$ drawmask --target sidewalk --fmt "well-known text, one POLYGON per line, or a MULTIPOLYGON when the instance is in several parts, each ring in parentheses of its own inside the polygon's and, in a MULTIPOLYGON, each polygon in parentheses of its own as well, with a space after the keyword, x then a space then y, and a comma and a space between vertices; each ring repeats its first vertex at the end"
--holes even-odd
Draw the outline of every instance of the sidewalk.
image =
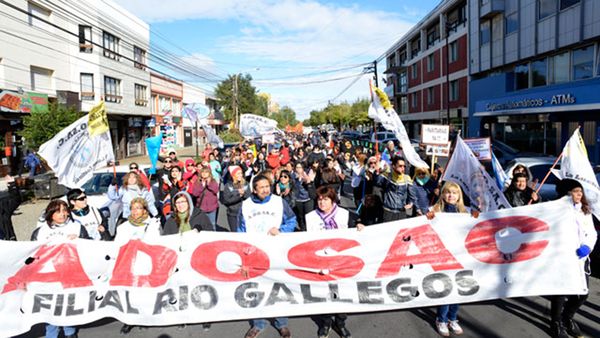
MULTIPOLYGON (((196 158, 196 145, 192 145, 194 146, 177 148, 175 150, 177 154, 177 159, 184 161, 188 158, 196 158)), ((133 156, 118 160, 120 165, 128 165, 133 162, 140 164, 150 164, 150 160, 148 155, 142 155, 138 156, 133 156)), ((199 145, 198 150, 199 154, 201 154, 204 148, 203 145, 199 145)))

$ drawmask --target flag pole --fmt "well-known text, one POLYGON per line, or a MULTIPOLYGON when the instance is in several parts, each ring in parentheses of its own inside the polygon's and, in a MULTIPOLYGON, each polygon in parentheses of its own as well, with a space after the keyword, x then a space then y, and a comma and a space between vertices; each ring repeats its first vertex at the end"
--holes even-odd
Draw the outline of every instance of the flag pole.
MULTIPOLYGON (((543 186, 555 167, 562 157, 563 156, 563 152, 561 152, 553 164, 538 187, 536 188, 535 193, 538 194, 541 189, 542 185, 543 186)), ((533 201, 533 199, 531 199, 528 204, 531 204, 533 201)))
MULTIPOLYGON (((117 179, 116 170, 115 161, 112 161, 113 173, 113 177, 116 183, 117 179)), ((118 184, 116 184, 115 186, 117 193, 118 191, 118 184)))

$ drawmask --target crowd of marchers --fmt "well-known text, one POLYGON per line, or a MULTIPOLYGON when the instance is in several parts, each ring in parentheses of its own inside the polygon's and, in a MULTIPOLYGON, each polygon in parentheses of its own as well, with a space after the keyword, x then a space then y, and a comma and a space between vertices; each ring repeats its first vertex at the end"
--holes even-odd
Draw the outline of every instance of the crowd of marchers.
MULTIPOLYGON (((458 183, 442 182, 443 168, 436 166, 432 169, 409 167, 402 149, 390 140, 381 152, 346 140, 334 141, 319 133, 312 133, 306 136, 289 134, 276 144, 261 144, 257 141, 249 141, 223 150, 206 146, 199 159, 179 159, 173 150, 161 160, 162 164, 155 175, 147 176, 135 162, 131 164, 120 185, 114 180, 108 190, 109 198, 123 202, 123 213, 113 237, 107 229, 107 221, 101 212, 87 204, 86 193, 79 189, 71 189, 64 199, 52 200, 45 210, 42 221, 32 234, 32 240, 44 241, 59 236, 71 239, 78 238, 124 242, 186 232, 214 231, 225 228, 225 224, 217 224, 218 209, 225 207, 229 231, 260 233, 276 236, 283 232, 305 231, 309 232, 351 228, 362 230, 365 226, 419 216, 431 219, 438 213, 470 213, 472 217, 478 217, 478 211, 470 206, 458 183), (348 191, 355 205, 345 209, 340 204, 340 194, 348 191)), ((596 234, 588 202, 580 184, 571 180, 565 180, 556 187, 561 196, 568 195, 577 214, 574 224, 565 225, 577 227, 581 246, 572 254, 577 256, 587 277, 590 273, 590 253, 596 242, 596 234)), ((553 337, 583 336, 573 317, 588 295, 551 296, 550 332, 553 337)), ((532 177, 525 166, 516 166, 505 192, 507 199, 513 207, 542 202, 532 187, 532 177)), ((445 336, 463 334, 458 318, 459 304, 438 306, 435 325, 439 334, 445 336)), ((317 327, 316 335, 320 338, 328 337, 332 330, 344 338, 352 336, 345 324, 347 315, 341 313, 315 316, 317 327)), ((244 338, 258 337, 271 321, 282 337, 292 337, 287 317, 252 319, 244 338)), ((61 328, 46 324, 46 337, 58 337, 61 328)), ((77 327, 62 327, 65 337, 77 337, 77 327)), ((123 324, 120 334, 127 335, 134 326, 123 324)), ((418 153, 424 160, 428 160, 423 152, 418 153)), ((206 330, 211 324, 204 324, 206 330)))

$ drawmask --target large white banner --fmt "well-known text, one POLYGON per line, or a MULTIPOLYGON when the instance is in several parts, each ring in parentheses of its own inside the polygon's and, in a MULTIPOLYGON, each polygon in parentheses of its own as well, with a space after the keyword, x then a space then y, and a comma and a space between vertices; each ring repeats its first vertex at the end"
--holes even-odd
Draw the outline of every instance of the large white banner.
POLYGON ((354 229, 270 236, 259 234, 204 232, 163 237, 154 242, 131 241, 119 247, 118 243, 81 240, 45 243, 4 241, 0 247, 0 322, 3 335, 15 335, 29 330, 34 323, 47 322, 58 325, 80 325, 106 317, 113 317, 125 323, 141 325, 165 325, 328 313, 368 312, 470 302, 509 297, 561 294, 582 294, 587 292, 584 275, 575 252, 579 245, 573 212, 566 199, 523 207, 483 213, 476 219, 467 214, 439 214, 431 221, 423 217, 371 226, 360 232, 354 229))
POLYGON ((251 114, 244 114, 240 116, 240 125, 239 127, 241 135, 245 137, 261 137, 262 135, 276 132, 280 132, 277 126, 277 121, 262 116, 251 114))
POLYGON ((88 125, 88 115, 86 115, 62 130, 50 140, 40 146, 39 155, 43 157, 58 178, 58 183, 70 188, 80 188, 85 182, 91 178, 95 169, 105 167, 109 161, 114 161, 114 156, 110 134, 110 130, 94 136, 90 136, 88 125))
POLYGON ((455 148, 447 166, 442 180, 455 182, 460 185, 464 192, 469 198, 472 206, 481 211, 491 211, 504 208, 510 208, 511 206, 496 183, 489 175, 471 150, 459 136, 457 137, 455 148))

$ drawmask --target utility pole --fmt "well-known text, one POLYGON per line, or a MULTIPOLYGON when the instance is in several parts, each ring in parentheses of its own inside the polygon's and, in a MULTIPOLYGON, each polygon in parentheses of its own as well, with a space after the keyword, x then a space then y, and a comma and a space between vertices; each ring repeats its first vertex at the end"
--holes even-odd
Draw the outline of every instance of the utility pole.
POLYGON ((375 86, 378 87, 378 79, 377 64, 377 60, 374 60, 373 63, 374 74, 375 86))
POLYGON ((234 117, 235 125, 238 130, 239 128, 239 122, 238 101, 238 76, 237 72, 234 76, 233 87, 233 98, 232 102, 234 117))

